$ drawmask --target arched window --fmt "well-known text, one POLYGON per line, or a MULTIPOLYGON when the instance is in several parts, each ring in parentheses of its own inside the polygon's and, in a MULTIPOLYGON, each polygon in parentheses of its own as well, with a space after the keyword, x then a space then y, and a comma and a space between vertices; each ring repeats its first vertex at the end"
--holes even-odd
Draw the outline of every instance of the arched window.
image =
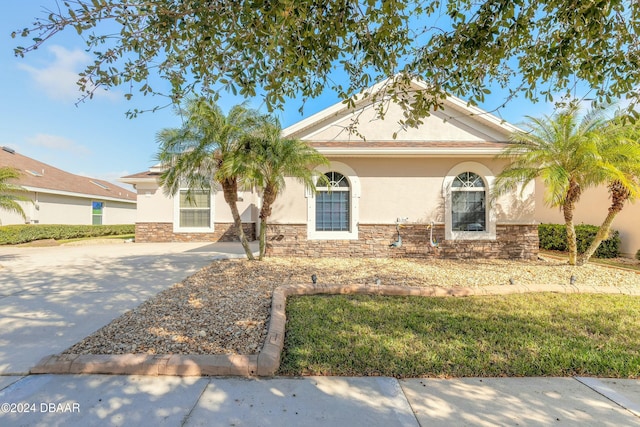
POLYGON ((361 190, 360 181, 355 171, 349 165, 339 162, 331 162, 330 165, 317 167, 315 171, 317 177, 315 182, 316 192, 306 191, 305 193, 307 200, 307 238, 311 240, 358 240, 359 201, 361 190))
POLYGON ((492 171, 482 163, 471 161, 457 164, 449 170, 443 181, 443 196, 445 203, 445 240, 496 240, 496 216, 495 207, 492 202, 490 189, 495 179, 492 171))
POLYGON ((472 172, 463 172, 455 177, 451 186, 451 227, 452 231, 467 231, 482 232, 486 230, 486 188, 483 179, 478 175, 472 172))
POLYGON ((334 171, 330 171, 319 177, 316 184, 315 221, 315 231, 350 231, 350 185, 348 179, 343 175, 334 171))

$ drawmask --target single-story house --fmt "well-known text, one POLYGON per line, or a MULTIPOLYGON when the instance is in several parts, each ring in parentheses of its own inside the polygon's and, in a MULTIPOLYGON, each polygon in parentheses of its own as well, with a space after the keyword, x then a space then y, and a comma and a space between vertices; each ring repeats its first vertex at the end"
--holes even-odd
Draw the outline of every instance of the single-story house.
MULTIPOLYGON (((443 109, 435 111, 417 128, 401 128, 397 122, 404 116, 401 107, 390 101, 385 106, 385 117, 381 119, 371 97, 362 97, 350 108, 346 103, 338 103, 283 130, 283 137, 297 138, 307 142, 330 160, 330 165, 316 168, 315 173, 328 176, 331 185, 310 191, 292 179, 287 179, 286 189, 276 201, 267 234, 269 255, 318 256, 502 258, 536 259, 538 250, 534 184, 494 199, 490 191, 496 175, 506 166, 507 161, 494 158, 507 144, 514 127, 494 116, 454 97, 446 98, 443 109), (349 131, 357 118, 356 133, 349 131)), ((229 239, 234 237, 230 213, 220 190, 215 188, 210 193, 203 193, 197 207, 187 203, 183 196, 169 197, 160 188, 158 177, 162 169, 159 164, 148 171, 122 178, 123 182, 134 184, 138 194, 138 216, 136 226, 136 241, 211 240, 229 239)), ((255 235, 260 198, 257 192, 243 192, 240 209, 251 235, 255 235)))
POLYGON ((136 220, 136 194, 124 188, 102 180, 76 175, 62 170, 20 154, 8 147, 0 148, 0 167, 12 167, 21 171, 21 176, 13 184, 21 185, 26 191, 25 195, 31 202, 19 202, 27 216, 26 220, 16 213, 0 210, 0 225, 22 224, 27 223, 38 224, 65 224, 80 225, 103 224, 107 225, 120 224, 133 224, 136 220))

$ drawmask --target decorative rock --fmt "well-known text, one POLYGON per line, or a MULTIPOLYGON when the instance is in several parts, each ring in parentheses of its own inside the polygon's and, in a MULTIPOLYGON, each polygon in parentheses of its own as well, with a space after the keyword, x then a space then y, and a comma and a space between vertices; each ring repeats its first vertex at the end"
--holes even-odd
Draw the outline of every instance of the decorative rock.
POLYGON ((216 261, 185 280, 164 291, 132 310, 128 311, 105 327, 66 350, 64 354, 177 354, 250 355, 262 350, 267 334, 267 325, 277 322, 270 318, 271 296, 274 289, 279 286, 307 284, 312 273, 316 273, 327 285, 352 286, 375 283, 378 277, 383 285, 409 286, 417 290, 429 288, 444 292, 463 287, 477 287, 478 291, 497 285, 509 283, 509 278, 513 278, 517 286, 501 286, 505 289, 530 288, 536 285, 567 285, 569 277, 574 274, 580 286, 593 292, 613 284, 622 292, 633 291, 640 293, 640 274, 590 264, 576 269, 561 261, 546 260, 538 261, 475 260, 472 265, 467 261, 434 259, 348 258, 334 252, 331 258, 269 258, 259 263, 243 261, 216 261), (202 304, 195 306, 188 301, 198 301, 202 304))

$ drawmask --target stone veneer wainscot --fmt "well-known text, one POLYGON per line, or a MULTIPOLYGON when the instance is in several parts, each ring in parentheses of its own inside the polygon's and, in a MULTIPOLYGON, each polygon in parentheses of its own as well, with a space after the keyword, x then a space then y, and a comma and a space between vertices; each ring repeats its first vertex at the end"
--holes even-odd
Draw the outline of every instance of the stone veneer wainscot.
POLYGON ((539 248, 538 229, 537 225, 529 224, 523 225, 505 224, 496 226, 496 240, 444 240, 444 225, 435 225, 433 234, 438 243, 438 248, 433 248, 429 242, 430 231, 427 224, 404 224, 401 229, 402 243, 401 248, 390 248, 389 244, 395 241, 397 236, 395 225, 379 224, 359 224, 358 240, 307 240, 307 224, 286 225, 272 224, 267 229, 267 256, 348 257, 405 258, 409 257, 424 258, 469 259, 475 258, 494 259, 514 259, 533 260, 537 259, 539 248))
MULTIPOLYGON (((213 232, 209 233, 177 233, 173 231, 173 223, 136 223, 135 230, 135 239, 137 243, 160 242, 201 242, 238 241, 235 225, 231 223, 216 223, 213 232)), ((244 231, 250 241, 256 239, 255 227, 253 223, 243 224, 244 231)))

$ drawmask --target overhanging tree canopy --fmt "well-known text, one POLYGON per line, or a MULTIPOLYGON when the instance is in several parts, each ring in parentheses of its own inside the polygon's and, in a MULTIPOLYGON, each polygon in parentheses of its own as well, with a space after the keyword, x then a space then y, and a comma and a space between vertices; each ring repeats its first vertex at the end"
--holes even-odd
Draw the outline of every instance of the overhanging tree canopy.
POLYGON ((431 86, 411 95, 403 103, 408 114, 405 123, 411 125, 447 94, 462 96, 472 103, 482 102, 492 85, 498 84, 509 91, 504 103, 520 93, 532 100, 546 99, 582 85, 591 89, 590 97, 604 102, 614 98, 629 98, 633 107, 640 95, 640 2, 633 0, 594 0, 575 2, 560 0, 292 0, 277 1, 259 0, 67 0, 28 27, 13 34, 32 38, 29 45, 15 48, 16 55, 23 55, 69 27, 83 35, 95 60, 81 75, 81 84, 88 97, 98 87, 129 86, 128 98, 137 90, 145 94, 161 92, 149 84, 149 76, 157 74, 171 83, 167 96, 175 103, 191 91, 216 98, 221 87, 250 97, 262 93, 269 109, 283 106, 286 97, 313 98, 329 87, 346 100, 376 82, 392 76, 392 89, 408 90, 407 79, 421 78, 431 86), (338 70, 345 78, 332 79, 338 70))

